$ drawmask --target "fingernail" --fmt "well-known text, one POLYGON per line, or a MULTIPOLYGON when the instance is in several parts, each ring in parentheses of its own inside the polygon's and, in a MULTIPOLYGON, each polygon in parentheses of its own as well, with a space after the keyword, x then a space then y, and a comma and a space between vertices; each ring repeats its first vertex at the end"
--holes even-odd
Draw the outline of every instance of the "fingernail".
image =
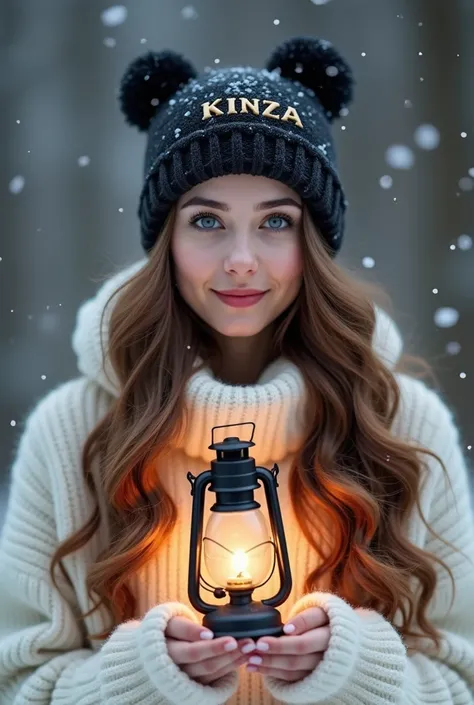
POLYGON ((249 664, 260 665, 263 661, 262 657, 256 655, 249 658, 249 664))
POLYGON ((228 652, 235 650, 237 647, 238 646, 236 641, 228 641, 224 646, 224 650, 228 652))
POLYGON ((250 644, 246 644, 241 648, 241 652, 244 654, 248 654, 249 653, 255 649, 255 645, 252 643, 248 643, 250 644))
POLYGON ((208 640, 213 639, 214 635, 212 631, 206 630, 208 631, 202 631, 200 634, 200 638, 204 640, 208 640))
POLYGON ((259 669, 255 666, 251 665, 247 665, 246 670, 250 672, 255 672, 259 669))
POLYGON ((293 633, 296 629, 295 625, 290 623, 288 624, 286 624, 283 628, 283 630, 285 634, 289 634, 293 633))
POLYGON ((257 650, 262 651, 268 651, 269 649, 269 644, 265 642, 258 642, 257 645, 257 650))

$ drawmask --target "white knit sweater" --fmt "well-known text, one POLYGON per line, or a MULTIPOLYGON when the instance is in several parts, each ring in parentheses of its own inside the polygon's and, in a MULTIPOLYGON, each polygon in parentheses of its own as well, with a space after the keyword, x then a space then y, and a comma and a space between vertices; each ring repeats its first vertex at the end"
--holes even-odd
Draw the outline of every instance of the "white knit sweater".
MULTIPOLYGON (((303 596, 304 577, 318 561, 299 529, 290 504, 287 482, 289 464, 301 441, 301 411, 306 393, 298 368, 282 359, 267 368, 256 386, 231 386, 214 379, 209 371, 196 372, 188 385, 186 402, 191 421, 181 447, 173 449, 166 467, 159 468, 178 507, 179 519, 170 541, 131 583, 137 599, 137 618, 119 626, 104 644, 95 642, 88 637, 108 625, 103 610, 83 620, 77 616, 91 607, 85 588, 87 568, 109 539, 105 521, 89 544, 65 561, 72 585, 63 599, 53 587, 49 575, 50 558, 59 542, 83 525, 95 505, 82 478, 80 459, 83 442, 118 392, 111 368, 102 369, 99 338, 99 320, 108 294, 142 265, 142 261, 112 278, 81 308, 73 341, 81 376, 50 392, 28 416, 12 471, 11 493, 0 548, 0 703, 20 705, 175 705, 269 705, 276 702, 336 705, 385 705, 389 703, 474 705, 474 524, 465 463, 452 413, 434 392, 420 382, 398 374, 403 401, 393 428, 394 435, 423 444, 441 456, 448 470, 454 491, 450 491, 438 463, 431 461, 420 504, 433 529, 464 552, 464 557, 433 538, 415 512, 408 527, 409 540, 446 560, 456 580, 456 597, 449 615, 450 583, 443 571, 428 616, 442 632, 442 649, 435 654, 430 642, 403 643, 396 629, 376 611, 352 608, 337 595, 321 592, 303 596), (167 654, 164 631, 168 618, 179 613, 198 618, 188 605, 186 585, 191 498, 186 473, 207 469, 210 458, 209 433, 213 424, 256 421, 254 458, 260 465, 280 464, 279 493, 287 536, 294 582, 293 594, 281 610, 285 618, 309 605, 320 605, 329 613, 331 632, 329 647, 320 665, 305 679, 292 685, 242 670, 210 687, 195 683, 176 667, 167 654)), ((401 338, 392 321, 378 309, 374 348, 387 365, 393 366, 401 351, 401 338)))

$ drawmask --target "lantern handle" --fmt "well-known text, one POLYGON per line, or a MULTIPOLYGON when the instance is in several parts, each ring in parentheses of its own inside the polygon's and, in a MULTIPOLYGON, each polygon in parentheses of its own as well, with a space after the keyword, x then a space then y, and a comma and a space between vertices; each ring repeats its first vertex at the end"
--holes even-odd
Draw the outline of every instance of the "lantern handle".
POLYGON ((189 568, 188 577, 188 595, 192 606, 198 611, 204 614, 210 613, 216 609, 216 606, 209 604, 202 599, 200 593, 200 589, 203 521, 205 498, 205 491, 212 479, 212 474, 211 469, 201 473, 196 477, 189 472, 187 476, 192 488, 191 493, 193 497, 191 523, 189 568))
POLYGON ((257 478, 261 480, 264 487, 273 539, 275 544, 278 567, 280 579, 280 589, 273 597, 261 600, 263 604, 272 607, 276 607, 283 603, 289 596, 292 588, 292 582, 291 571, 281 512, 276 489, 278 485, 277 480, 278 470, 278 466, 275 464, 271 471, 266 468, 260 467, 256 467, 257 478))
POLYGON ((215 426, 213 427, 211 432, 212 444, 213 445, 215 444, 214 437, 214 431, 218 429, 234 427, 237 426, 250 425, 253 427, 251 436, 248 442, 252 442, 255 431, 255 422, 241 422, 239 423, 227 424, 215 426))

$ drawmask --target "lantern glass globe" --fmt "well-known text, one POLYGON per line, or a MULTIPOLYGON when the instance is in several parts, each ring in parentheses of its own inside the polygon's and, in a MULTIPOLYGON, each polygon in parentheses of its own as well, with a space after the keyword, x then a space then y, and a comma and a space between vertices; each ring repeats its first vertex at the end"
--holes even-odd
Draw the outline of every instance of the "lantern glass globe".
POLYGON ((260 509, 253 509, 248 511, 238 512, 212 512, 206 526, 203 542, 204 560, 209 574, 219 587, 238 589, 244 589, 253 588, 265 581, 272 571, 274 559, 274 547, 268 523, 260 509))

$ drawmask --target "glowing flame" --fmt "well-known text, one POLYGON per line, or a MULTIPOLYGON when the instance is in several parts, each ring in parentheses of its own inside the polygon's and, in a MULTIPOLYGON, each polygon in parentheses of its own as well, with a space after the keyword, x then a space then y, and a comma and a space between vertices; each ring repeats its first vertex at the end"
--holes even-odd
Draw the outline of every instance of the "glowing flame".
POLYGON ((246 571, 248 564, 248 557, 246 553, 242 550, 238 550, 233 553, 232 560, 232 567, 238 577, 249 577, 246 571))

